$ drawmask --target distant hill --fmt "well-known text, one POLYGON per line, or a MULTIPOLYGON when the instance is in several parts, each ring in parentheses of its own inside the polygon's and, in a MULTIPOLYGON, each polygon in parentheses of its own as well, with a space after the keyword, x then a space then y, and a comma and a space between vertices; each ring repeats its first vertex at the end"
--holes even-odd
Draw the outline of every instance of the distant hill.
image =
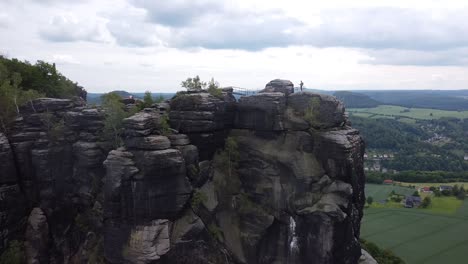
POLYGON ((398 90, 375 90, 371 91, 360 90, 353 92, 358 92, 366 95, 373 99, 383 103, 384 104, 397 105, 412 108, 427 108, 445 110, 468 110, 468 90, 406 90, 402 91, 398 90))
POLYGON ((345 106, 349 108, 369 108, 376 107, 382 104, 382 103, 374 99, 373 99, 367 95, 359 93, 347 91, 339 91, 332 94, 340 100, 344 102, 345 106))
MULTIPOLYGON (((101 96, 105 93, 88 93, 87 96, 87 100, 88 104, 95 104, 99 105, 101 102, 101 96)), ((132 96, 136 98, 143 99, 144 95, 144 92, 130 93, 126 91, 119 90, 117 91, 113 91, 111 92, 115 92, 124 98, 129 98, 127 97, 132 96)), ((176 93, 152 93, 152 96, 155 101, 160 96, 161 96, 165 99, 169 99, 173 97, 176 93)))

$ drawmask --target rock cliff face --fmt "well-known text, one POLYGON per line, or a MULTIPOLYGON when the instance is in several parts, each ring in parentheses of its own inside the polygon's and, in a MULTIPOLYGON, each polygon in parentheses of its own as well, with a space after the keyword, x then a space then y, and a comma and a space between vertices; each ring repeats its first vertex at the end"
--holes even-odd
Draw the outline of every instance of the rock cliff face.
POLYGON ((223 94, 219 97, 215 97, 206 92, 194 93, 181 93, 171 100, 169 118, 172 127, 182 133, 187 134, 193 144, 197 146, 199 150, 201 160, 205 160, 212 159, 214 152, 223 146, 227 131, 232 125, 235 116, 236 102, 231 90, 224 90, 223 94))
POLYGON ((124 120, 123 146, 113 150, 99 136, 104 116, 102 110, 84 107, 81 103, 69 100, 49 99, 36 100, 17 121, 14 132, 7 138, 0 134, 0 204, 2 249, 13 239, 24 241, 28 263, 100 263, 105 258, 108 263, 356 263, 362 255, 358 240, 364 200, 363 143, 358 132, 348 125, 342 104, 333 97, 311 93, 292 93, 292 82, 274 79, 261 93, 236 100, 228 88, 216 97, 206 92, 178 94, 167 106, 146 109, 124 120), (167 129, 167 116, 172 130, 167 129))
MULTIPOLYGON (((240 98, 237 108, 234 125, 228 135, 238 147, 234 150, 227 150, 214 156, 210 180, 198 190, 205 198, 196 212, 207 226, 215 233, 218 241, 224 246, 235 261, 242 263, 356 263, 361 255, 358 239, 364 199, 364 178, 362 164, 364 145, 357 131, 347 125, 343 105, 333 97, 309 93, 270 92, 269 83, 266 89, 256 95, 240 98), (223 156, 230 153, 239 156, 232 160, 223 156)), ((278 88, 278 81, 274 81, 276 90, 289 91, 290 83, 286 82, 283 88, 278 88)))
POLYGON ((102 225, 100 209, 102 202, 101 186, 105 170, 102 164, 110 148, 109 144, 100 140, 99 133, 103 126, 103 111, 84 107, 84 101, 44 98, 36 100, 21 110, 22 115, 17 119, 8 144, 4 136, 0 137, 1 146, 0 165, 6 167, 0 170, 1 195, 2 211, 2 231, 4 247, 12 240, 25 240, 28 263, 68 263, 74 259, 80 259, 80 245, 86 242, 90 234, 98 233, 102 225))

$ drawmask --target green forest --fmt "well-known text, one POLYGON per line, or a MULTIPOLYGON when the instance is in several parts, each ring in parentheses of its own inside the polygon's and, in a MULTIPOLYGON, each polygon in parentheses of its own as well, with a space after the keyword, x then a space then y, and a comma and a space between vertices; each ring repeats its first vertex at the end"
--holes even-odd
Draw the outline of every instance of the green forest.
POLYGON ((468 161, 463 159, 468 153, 468 119, 451 118, 447 117, 430 120, 417 120, 413 123, 403 122, 397 119, 383 118, 370 118, 362 117, 351 114, 350 119, 354 128, 359 129, 366 143, 366 148, 369 155, 365 166, 372 166, 377 161, 381 167, 385 168, 385 172, 373 171, 368 171, 368 182, 381 183, 383 179, 389 178, 400 181, 413 182, 435 182, 468 181, 468 161), (375 153, 392 153, 392 158, 375 158, 375 153))
POLYGON ((66 98, 70 98, 75 96, 79 96, 86 100, 86 92, 83 88, 60 73, 56 68, 55 64, 51 64, 43 61, 38 61, 33 64, 27 61, 21 61, 17 59, 9 59, 0 55, 0 129, 5 132, 8 130, 8 127, 14 117, 20 113, 20 106, 36 98, 43 97, 66 98))

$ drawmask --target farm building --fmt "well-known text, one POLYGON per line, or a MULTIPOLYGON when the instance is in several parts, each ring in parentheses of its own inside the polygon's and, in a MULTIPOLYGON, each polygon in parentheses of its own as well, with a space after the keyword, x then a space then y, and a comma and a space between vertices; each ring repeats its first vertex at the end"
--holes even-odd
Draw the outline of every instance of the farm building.
POLYGON ((451 186, 441 185, 439 188, 439 189, 441 192, 444 191, 452 191, 453 187, 451 186))
POLYGON ((419 206, 421 203, 421 197, 415 196, 406 196, 405 203, 405 207, 408 208, 419 207, 419 206))
POLYGON ((423 187, 419 189, 419 192, 430 193, 432 193, 432 190, 431 192, 430 187, 423 187))

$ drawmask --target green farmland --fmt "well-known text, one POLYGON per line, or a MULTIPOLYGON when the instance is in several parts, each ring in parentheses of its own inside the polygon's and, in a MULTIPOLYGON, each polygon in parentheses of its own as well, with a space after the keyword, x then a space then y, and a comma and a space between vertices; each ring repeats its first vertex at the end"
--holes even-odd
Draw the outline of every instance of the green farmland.
POLYGON ((382 248, 389 249, 404 260, 409 264, 434 264, 439 263, 450 264, 467 263, 468 241, 468 202, 466 201, 458 209, 456 213, 450 214, 433 213, 429 210, 398 208, 371 208, 365 209, 361 230, 361 237, 371 242, 375 243, 382 248))
POLYGON ((412 195, 415 191, 415 189, 413 189, 406 187, 389 185, 377 184, 366 184, 366 197, 370 197, 369 196, 373 197, 375 203, 376 202, 377 202, 387 199, 389 195, 394 190, 396 194, 405 195, 412 195))
POLYGON ((468 111, 450 111, 433 109, 417 108, 408 108, 399 106, 385 105, 381 105, 373 108, 350 108, 346 110, 351 114, 361 117, 372 118, 385 118, 402 119, 403 122, 411 123, 410 119, 411 120, 424 120, 439 119, 443 117, 451 117, 461 119, 468 118, 468 111))

